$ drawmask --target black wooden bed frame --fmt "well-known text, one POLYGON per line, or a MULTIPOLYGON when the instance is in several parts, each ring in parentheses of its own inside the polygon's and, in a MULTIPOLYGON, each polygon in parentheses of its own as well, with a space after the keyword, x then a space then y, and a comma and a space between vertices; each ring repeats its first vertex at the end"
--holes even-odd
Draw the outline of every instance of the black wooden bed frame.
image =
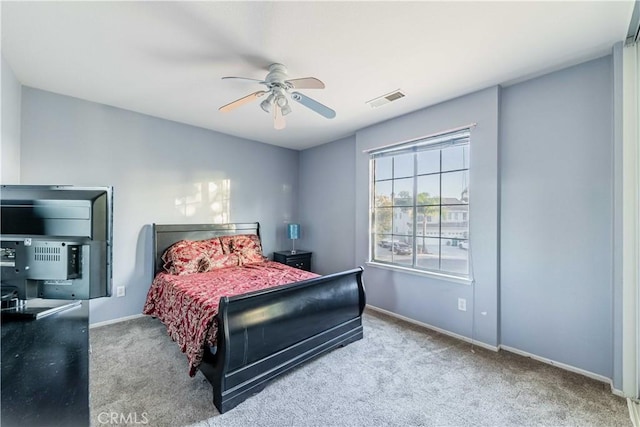
MULTIPOLYGON (((361 317, 365 306, 365 292, 362 281, 362 267, 347 271, 237 296, 221 298, 217 316, 218 324, 217 350, 206 348, 203 361, 199 368, 213 386, 213 402, 220 413, 226 412, 265 387, 269 381, 313 358, 362 338, 363 332, 361 317)), ((247 234, 259 234, 259 223, 250 223, 177 225, 153 225, 154 269, 155 274, 162 270, 162 254, 172 244, 182 239, 199 240, 226 235, 247 234)))

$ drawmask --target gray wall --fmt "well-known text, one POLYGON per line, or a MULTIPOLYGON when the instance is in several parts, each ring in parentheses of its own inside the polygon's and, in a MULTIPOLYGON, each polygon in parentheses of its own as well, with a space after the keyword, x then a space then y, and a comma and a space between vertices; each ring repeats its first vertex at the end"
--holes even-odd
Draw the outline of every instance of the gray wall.
POLYGON ((299 247, 312 250, 312 270, 321 274, 328 274, 356 267, 354 242, 355 208, 354 196, 355 188, 355 136, 302 151, 300 157, 300 179, 299 208, 302 233, 299 247))
MULTIPOLYGON (((313 165, 312 173, 301 167, 301 195, 311 191, 317 200, 329 199, 332 192, 338 191, 342 200, 355 198, 355 227, 346 207, 344 218, 332 213, 335 232, 325 226, 326 214, 320 208, 304 209, 304 219, 311 234, 323 234, 323 241, 354 239, 355 264, 364 264, 368 255, 368 157, 362 150, 412 138, 474 122, 478 123, 471 137, 471 242, 476 283, 472 286, 367 266, 364 274, 368 303, 421 322, 495 346, 502 345, 612 379, 619 389, 618 375, 614 375, 614 335, 622 326, 614 318, 615 308, 612 257, 614 189, 612 102, 613 92, 612 57, 608 56, 502 89, 492 88, 452 100, 357 132, 354 157, 355 187, 351 197, 349 177, 333 166, 343 164, 345 152, 351 152, 351 139, 304 151, 301 158, 313 165), (456 307, 457 297, 467 298, 469 311, 460 313, 456 307), (324 179, 331 185, 321 185, 324 179)), ((323 243, 321 251, 340 251, 323 243)), ((334 266, 322 265, 328 272, 338 268, 334 266)), ((314 250, 315 241, 310 241, 308 249, 314 250)))
POLYGON ((477 122, 472 134, 471 184, 471 240, 476 283, 472 286, 372 267, 365 268, 365 282, 371 304, 430 325, 493 345, 501 344, 610 378, 614 375, 614 319, 612 241, 613 218, 612 61, 610 56, 505 88, 496 87, 461 97, 361 130, 354 136, 300 153, 24 87, 22 95, 22 183, 115 185, 115 286, 127 287, 127 297, 96 300, 92 303, 92 322, 139 313, 151 279, 148 223, 157 222, 210 222, 213 214, 202 206, 187 218, 174 204, 194 192, 195 184, 231 181, 230 221, 262 221, 266 252, 289 247, 283 224, 291 220, 301 222, 304 231, 298 246, 314 251, 314 269, 323 274, 366 263, 368 248, 368 157, 362 150, 477 122), (467 298, 468 312, 457 311, 457 297, 467 298), (250 166, 240 168, 238 158, 250 166))
POLYGON ((369 266, 365 268, 365 283, 368 303, 412 319, 496 346, 498 341, 498 137, 499 88, 494 87, 375 125, 357 132, 355 138, 349 138, 301 152, 301 178, 300 195, 302 219, 307 225, 307 234, 315 237, 306 241, 307 248, 314 251, 314 256, 325 261, 319 264, 323 273, 354 265, 365 265, 368 258, 368 243, 369 157, 364 150, 414 138, 472 123, 478 123, 472 132, 471 196, 472 221, 470 225, 472 238, 478 242, 473 251, 475 286, 369 266), (468 312, 457 310, 458 297, 467 299, 468 312), (345 249, 352 246, 354 251, 353 261, 345 249), (475 329, 472 334, 473 320, 476 315, 475 329))
POLYGON ((20 134, 21 112, 21 85, 14 75, 13 71, 2 55, 1 60, 1 133, 0 156, 1 161, 0 168, 0 182, 3 184, 20 184, 20 134))
POLYGON ((473 286, 440 279, 430 276, 411 274, 368 266, 365 274, 368 303, 432 326, 469 337, 493 346, 498 346, 498 132, 499 88, 493 87, 363 129, 356 134, 356 187, 355 191, 356 209, 356 262, 363 265, 368 259, 369 156, 364 150, 412 139, 470 124, 477 123, 471 134, 470 185, 470 236, 472 248, 472 261, 475 282, 473 286), (467 302, 467 312, 457 310, 458 298, 465 298, 467 302))
POLYGON ((237 138, 219 133, 35 89, 24 86, 22 96, 22 136, 21 175, 23 184, 114 185, 114 286, 126 286, 126 297, 96 299, 91 302, 91 323, 99 322, 140 313, 152 278, 151 271, 150 223, 209 223, 217 220, 207 189, 212 182, 220 188, 226 179, 230 184, 228 222, 260 221, 266 254, 287 246, 283 224, 298 216, 297 207, 299 152, 237 138), (179 202, 190 202, 192 211, 187 212, 179 202))
POLYGON ((613 327, 612 322, 612 205, 613 172, 612 109, 612 58, 609 56, 504 89, 502 94, 501 159, 502 190, 501 221, 501 307, 502 344, 612 378, 613 327))

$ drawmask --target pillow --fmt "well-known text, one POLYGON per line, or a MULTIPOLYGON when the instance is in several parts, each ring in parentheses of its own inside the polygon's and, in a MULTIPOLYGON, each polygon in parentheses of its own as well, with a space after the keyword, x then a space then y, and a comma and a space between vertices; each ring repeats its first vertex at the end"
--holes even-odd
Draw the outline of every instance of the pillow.
POLYGON ((164 268, 168 273, 179 275, 189 274, 207 271, 209 265, 211 264, 210 259, 219 255, 223 255, 223 251, 220 240, 216 238, 198 241, 186 240, 182 240, 176 243, 167 249, 162 257, 164 264, 164 268))
POLYGON ((231 242, 234 237, 235 239, 235 236, 220 236, 219 239, 221 243, 221 246, 223 250, 223 253, 228 254, 232 252, 231 246, 231 242))
POLYGON ((229 254, 220 254, 210 258, 206 259, 206 268, 204 265, 205 270, 201 272, 207 272, 212 271, 223 268, 241 265, 240 258, 238 254, 233 253, 229 254))
POLYGON ((263 256, 261 252, 256 251, 253 249, 246 249, 232 253, 238 255, 240 263, 240 265, 250 264, 255 263, 259 263, 263 262, 267 260, 267 258, 263 256))
POLYGON ((224 236, 220 237, 222 246, 225 253, 233 253, 238 255, 240 260, 240 265, 252 263, 262 262, 267 259, 263 256, 260 238, 255 234, 241 234, 243 235, 224 236))

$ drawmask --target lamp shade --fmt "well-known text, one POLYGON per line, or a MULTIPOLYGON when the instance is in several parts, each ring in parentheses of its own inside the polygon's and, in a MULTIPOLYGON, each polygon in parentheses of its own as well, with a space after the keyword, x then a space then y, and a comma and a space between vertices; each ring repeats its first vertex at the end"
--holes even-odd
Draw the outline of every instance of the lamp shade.
POLYGON ((293 240, 301 238, 300 237, 300 225, 295 223, 289 223, 287 229, 287 234, 288 238, 293 240))

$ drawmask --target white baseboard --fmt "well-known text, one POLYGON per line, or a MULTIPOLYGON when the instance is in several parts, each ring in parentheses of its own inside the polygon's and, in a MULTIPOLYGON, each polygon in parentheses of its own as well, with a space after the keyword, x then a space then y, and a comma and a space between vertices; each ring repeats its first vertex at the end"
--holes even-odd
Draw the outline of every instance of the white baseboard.
POLYGON ((518 349, 503 345, 495 346, 480 342, 458 334, 421 322, 378 307, 367 304, 366 307, 370 309, 407 322, 419 326, 471 343, 480 347, 494 351, 498 351, 503 350, 536 360, 537 361, 561 368, 562 369, 582 375, 610 385, 612 392, 618 396, 625 397, 620 390, 614 390, 611 379, 579 368, 535 355, 518 349))
POLYGON ((613 392, 612 382, 610 378, 592 372, 550 359, 546 358, 511 347, 503 345, 499 345, 500 349, 526 357, 533 359, 537 361, 557 367, 572 372, 580 374, 584 376, 610 385, 613 392))
POLYGON ((624 398, 628 398, 624 393, 622 390, 617 389, 613 387, 613 385, 612 384, 611 390, 614 395, 624 398))
POLYGON ((434 331, 472 344, 489 350, 497 352, 500 348, 479 341, 468 338, 468 337, 451 332, 444 329, 415 320, 398 314, 381 308, 367 304, 366 307, 370 309, 407 322, 412 324, 429 329, 434 331))
POLYGON ((119 318, 96 323, 90 324, 89 328, 91 329, 100 327, 114 324, 130 320, 138 318, 144 317, 147 315, 141 314, 137 314, 135 315, 127 316, 119 318))
POLYGON ((627 402, 629 411, 630 418, 634 427, 640 427, 640 404, 637 402, 631 399, 627 398, 627 402))

